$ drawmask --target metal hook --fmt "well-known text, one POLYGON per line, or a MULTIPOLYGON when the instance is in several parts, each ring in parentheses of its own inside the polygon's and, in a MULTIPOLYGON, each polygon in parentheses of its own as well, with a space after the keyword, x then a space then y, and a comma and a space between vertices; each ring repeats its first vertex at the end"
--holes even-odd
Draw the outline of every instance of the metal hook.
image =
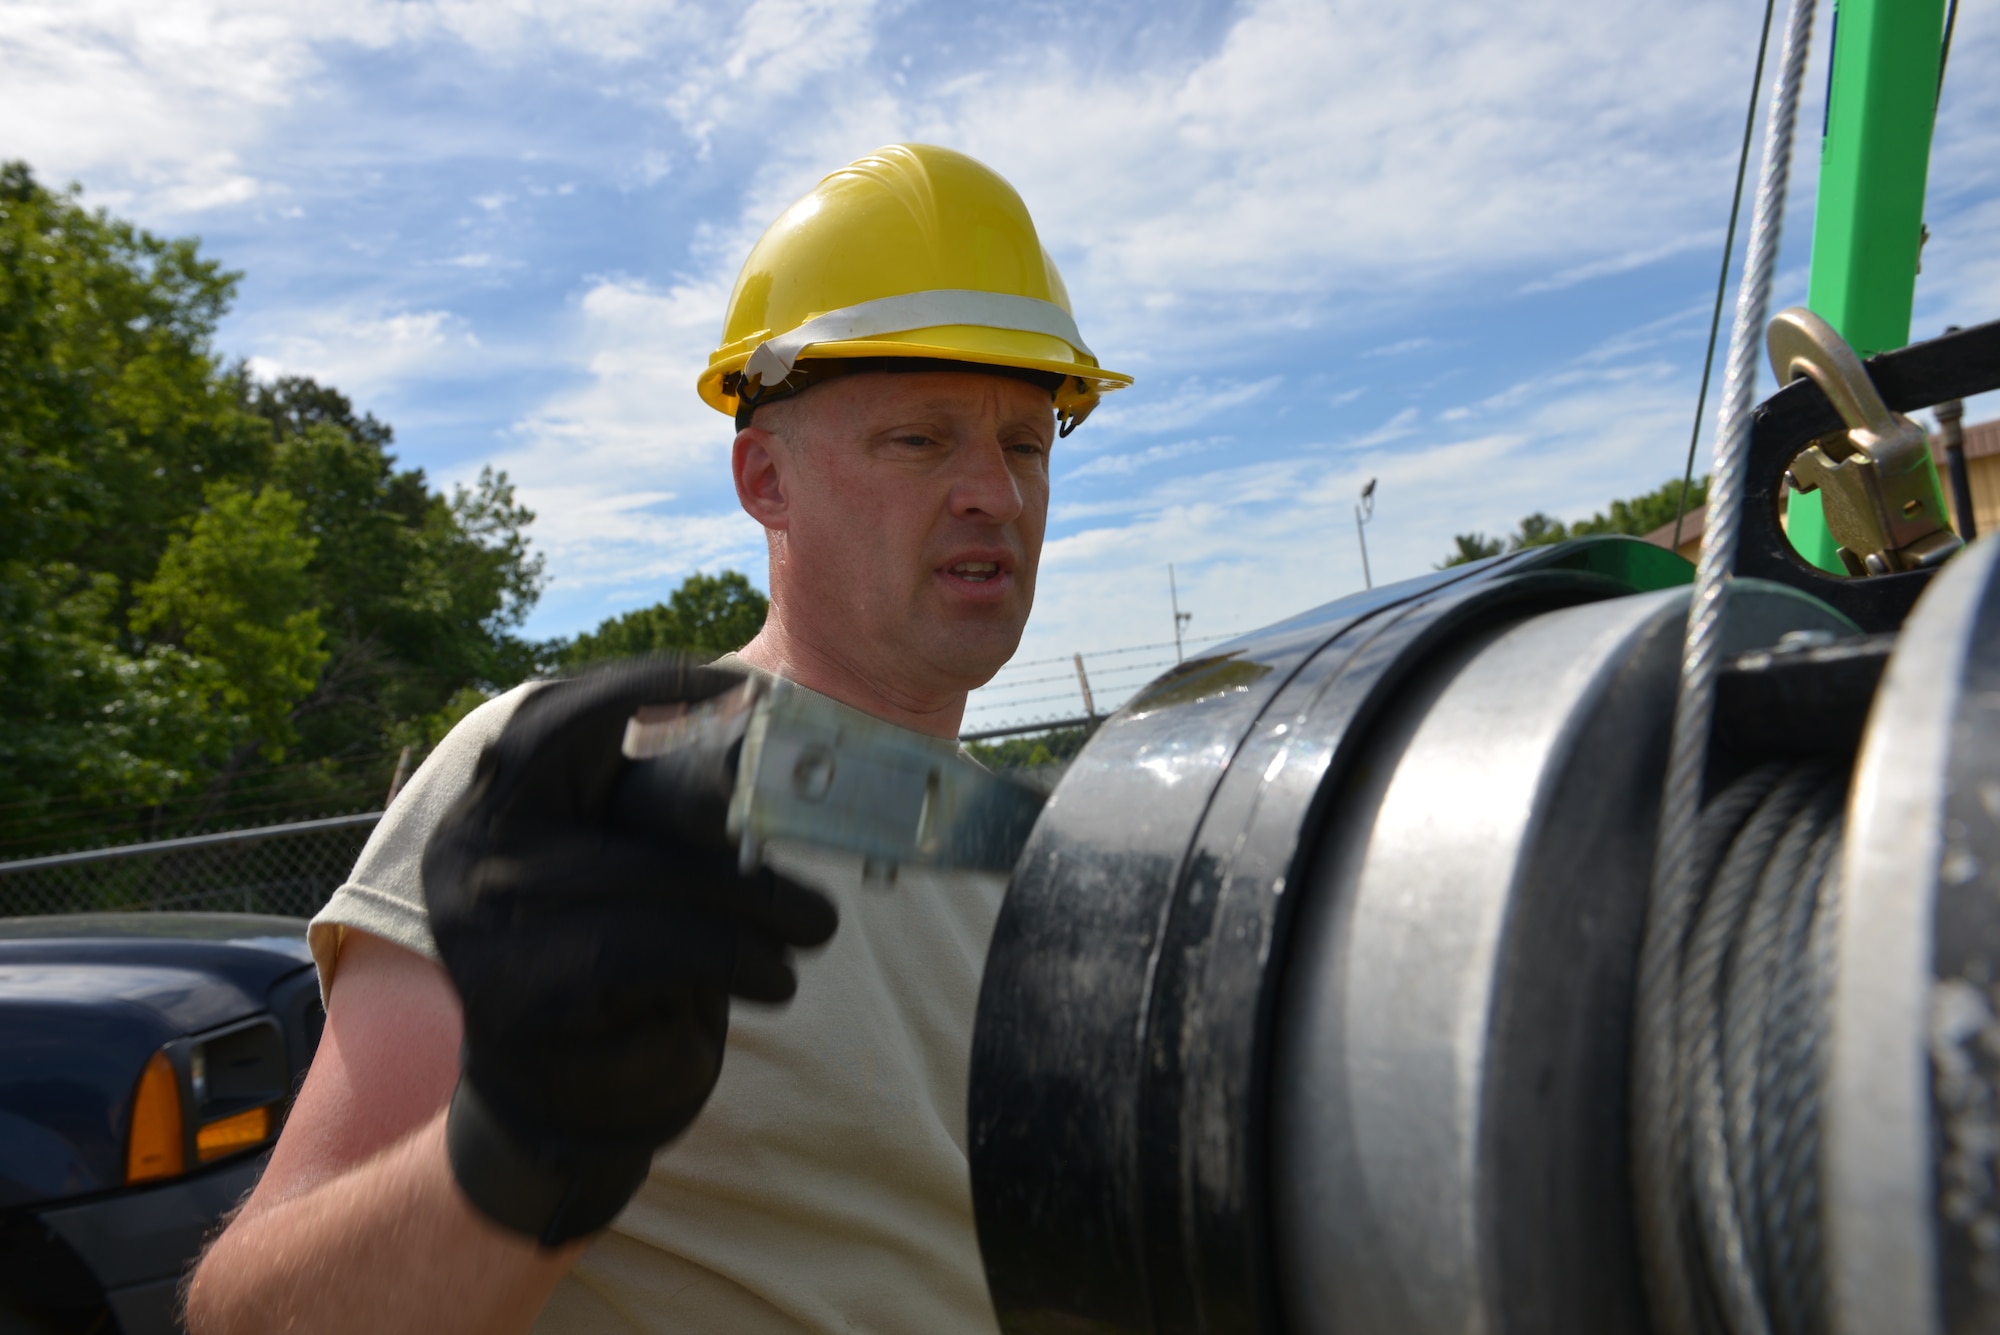
POLYGON ((1847 427, 1844 438, 1822 438, 1792 460, 1786 479, 1796 491, 1822 493, 1827 526, 1849 575, 1860 576, 1936 566, 1964 545, 1949 526, 1929 462, 1929 440, 1920 425, 1888 409, 1858 356, 1827 322, 1802 306, 1781 311, 1767 327, 1767 344, 1773 369, 1782 386, 1804 375, 1820 387, 1847 427))

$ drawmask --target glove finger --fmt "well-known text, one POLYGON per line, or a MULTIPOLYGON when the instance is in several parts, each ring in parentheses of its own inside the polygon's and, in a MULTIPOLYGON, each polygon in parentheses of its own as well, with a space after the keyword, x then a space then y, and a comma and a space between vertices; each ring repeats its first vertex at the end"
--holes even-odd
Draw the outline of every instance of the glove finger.
POLYGON ((674 982, 728 983, 735 975, 737 946, 744 933, 768 941, 776 961, 752 966, 745 977, 760 999, 783 1000, 794 988, 782 949, 820 945, 831 936, 839 917, 831 900, 816 890, 763 870, 748 878, 737 875, 733 859, 673 854, 634 840, 606 846, 592 838, 572 836, 537 856, 480 858, 465 878, 465 894, 433 895, 433 929, 441 955, 469 1006, 488 1008, 512 1022, 532 1022, 524 1011, 543 1006, 557 1024, 571 1002, 590 1007, 605 989, 646 989, 674 982))
POLYGON ((540 918, 600 903, 636 898, 665 897, 706 904, 713 896, 706 883, 714 878, 714 859, 689 850, 666 848, 635 839, 607 839, 596 833, 536 825, 518 827, 508 840, 509 848, 478 859, 464 876, 468 912, 498 912, 521 918, 540 918))
POLYGON ((625 768, 621 745, 627 721, 644 705, 701 702, 743 683, 746 673, 708 666, 681 655, 654 655, 617 661, 537 688, 519 707, 481 761, 493 769, 490 803, 495 814, 567 812, 601 822, 613 786, 625 768))
POLYGON ((704 854, 683 862, 683 894, 702 907, 746 922, 795 947, 815 947, 830 939, 838 925, 839 914, 832 900, 822 892, 763 867, 746 877, 739 872, 736 854, 704 854))
POLYGON ((838 926, 839 916, 834 902, 824 893, 764 868, 746 880, 739 892, 740 917, 758 926, 789 945, 804 948, 819 946, 831 938, 838 926))
POLYGON ((775 1004, 789 1001, 797 989, 797 977, 790 960, 790 950, 781 942, 762 932, 743 925, 738 932, 730 990, 734 995, 750 1001, 775 1004))
POLYGON ((440 955, 470 1011, 490 1015, 499 1026, 547 1024, 558 1027, 586 1024, 592 1014, 614 1007, 646 1007, 653 996, 676 986, 705 984, 725 988, 733 972, 737 932, 732 921, 654 892, 562 904, 557 911, 514 917, 499 923, 436 922, 433 927, 440 955))
POLYGON ((602 840, 594 836, 554 836, 537 844, 537 853, 523 857, 487 859, 475 869, 476 892, 516 902, 563 900, 610 900, 631 897, 659 897, 753 924, 795 947, 823 945, 838 927, 838 911, 828 895, 765 868, 743 877, 735 853, 663 848, 635 837, 602 840))
POLYGON ((711 1089, 722 1065, 728 1018, 727 994, 719 987, 683 987, 666 1007, 615 1017, 616 1022, 581 1031, 561 1029, 520 1029, 497 1035, 468 1030, 466 1069, 484 1093, 525 1123, 616 1137, 649 1129, 662 1134, 663 1123, 683 1125, 711 1089))

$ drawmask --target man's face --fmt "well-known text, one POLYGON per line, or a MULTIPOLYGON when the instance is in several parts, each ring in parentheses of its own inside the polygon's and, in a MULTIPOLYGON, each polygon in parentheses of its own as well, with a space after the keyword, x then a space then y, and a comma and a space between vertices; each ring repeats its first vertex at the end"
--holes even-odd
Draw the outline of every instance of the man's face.
POLYGON ((784 535, 772 555, 789 569, 773 572, 774 593, 784 587, 786 625, 794 639, 887 687, 919 696, 970 689, 986 681, 1014 652, 1031 608, 1047 513, 1054 418, 1049 393, 1021 380, 975 372, 863 373, 834 379, 758 414, 759 427, 769 420, 783 503, 778 522, 756 515, 784 535))

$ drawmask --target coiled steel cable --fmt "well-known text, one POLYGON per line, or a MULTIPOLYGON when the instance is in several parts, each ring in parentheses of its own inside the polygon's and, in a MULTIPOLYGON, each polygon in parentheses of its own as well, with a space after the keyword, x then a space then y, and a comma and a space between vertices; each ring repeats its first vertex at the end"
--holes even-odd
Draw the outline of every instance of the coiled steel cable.
POLYGON ((1800 1335, 1823 1327, 1817 1180, 1819 1091, 1838 894, 1834 871, 1842 832, 1846 776, 1822 765, 1764 766, 1732 784, 1703 810, 1686 856, 1697 894, 1673 954, 1671 1006, 1678 1116, 1672 1172, 1683 1186, 1675 1228, 1688 1256, 1702 1260, 1685 1274, 1680 1296, 1697 1330, 1800 1335))
POLYGON ((1635 1028, 1633 1163, 1640 1243, 1648 1294, 1663 1335, 1702 1335, 1720 1316, 1733 1335, 1764 1335, 1770 1329, 1752 1275, 1751 1242, 1728 1212, 1704 1211, 1701 1226, 1689 1236, 1691 1194, 1698 1191, 1705 1206, 1731 1184, 1688 1175, 1690 1128, 1678 1006, 1684 946, 1707 892, 1697 852, 1721 628, 1738 541, 1743 480, 1762 331, 1767 317, 1815 0, 1793 0, 1767 124, 1757 197, 1733 326, 1719 417, 1706 528, 1690 608, 1639 973, 1635 1028))

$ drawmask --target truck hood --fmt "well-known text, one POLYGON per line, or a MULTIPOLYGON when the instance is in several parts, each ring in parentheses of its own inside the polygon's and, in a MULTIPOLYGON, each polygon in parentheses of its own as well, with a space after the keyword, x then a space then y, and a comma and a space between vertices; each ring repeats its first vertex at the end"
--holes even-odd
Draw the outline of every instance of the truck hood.
POLYGON ((303 921, 250 915, 124 914, 0 920, 0 1208, 122 1185, 130 1100, 145 1062, 166 1042, 264 1012, 274 985, 311 967, 303 921))

